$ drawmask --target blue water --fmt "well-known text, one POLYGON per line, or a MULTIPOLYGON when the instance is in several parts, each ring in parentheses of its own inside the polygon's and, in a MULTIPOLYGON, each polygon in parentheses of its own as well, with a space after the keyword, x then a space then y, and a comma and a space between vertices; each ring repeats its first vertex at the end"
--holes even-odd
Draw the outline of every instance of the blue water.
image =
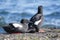
MULTIPOLYGON (((19 23, 22 18, 30 19, 33 15, 37 13, 37 8, 40 4, 41 5, 43 6, 43 10, 44 20, 44 24, 43 22, 44 26, 46 24, 51 24, 56 26, 60 26, 60 0, 0 0, 0 24, 4 25, 4 23, 12 23, 10 22, 14 23, 12 22, 18 22, 19 23)), ((4 32, 4 30, 3 32, 1 28, 0 31, 1 33, 4 32)))
POLYGON ((7 33, 6 30, 5 32, 3 28, 0 28, 0 33, 7 33))

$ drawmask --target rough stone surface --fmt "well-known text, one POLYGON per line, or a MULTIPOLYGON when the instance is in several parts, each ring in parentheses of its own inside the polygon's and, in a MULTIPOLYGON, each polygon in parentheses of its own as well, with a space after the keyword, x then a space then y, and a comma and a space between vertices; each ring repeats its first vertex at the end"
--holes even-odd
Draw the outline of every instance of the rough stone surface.
POLYGON ((60 40, 60 31, 58 31, 60 29, 57 29, 52 30, 46 29, 49 31, 47 31, 44 29, 46 32, 42 33, 26 33, 20 34, 22 33, 16 34, 0 34, 0 40, 60 40), (57 30, 55 31, 53 30, 57 30))

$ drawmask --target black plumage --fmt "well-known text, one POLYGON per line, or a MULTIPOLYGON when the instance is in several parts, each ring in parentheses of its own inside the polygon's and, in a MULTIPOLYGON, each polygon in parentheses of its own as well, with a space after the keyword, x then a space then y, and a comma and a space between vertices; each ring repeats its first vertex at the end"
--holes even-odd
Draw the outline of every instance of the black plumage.
POLYGON ((38 32, 39 30, 39 26, 38 25, 40 25, 41 27, 41 22, 42 22, 43 18, 42 8, 44 8, 42 6, 38 6, 38 10, 36 14, 32 17, 31 17, 29 25, 29 29, 33 29, 32 28, 37 30, 34 31, 38 32), (42 20, 41 21, 39 24, 37 25, 34 24, 37 20, 38 22, 38 20, 42 20))

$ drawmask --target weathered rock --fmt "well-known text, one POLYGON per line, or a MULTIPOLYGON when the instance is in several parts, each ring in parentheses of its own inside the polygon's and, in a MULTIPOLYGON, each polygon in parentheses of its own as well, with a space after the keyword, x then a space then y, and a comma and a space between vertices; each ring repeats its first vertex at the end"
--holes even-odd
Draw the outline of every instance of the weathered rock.
POLYGON ((60 32, 57 30, 60 30, 60 29, 52 29, 54 30, 48 29, 42 29, 46 31, 44 32, 40 33, 42 32, 38 33, 26 33, 20 34, 22 33, 16 34, 0 34, 0 40, 60 40, 60 32), (56 31, 55 32, 55 30, 56 30, 56 31))
POLYGON ((60 38, 59 36, 60 32, 59 34, 57 33, 51 33, 48 32, 44 33, 35 33, 31 34, 31 33, 19 34, 0 34, 0 40, 59 40, 60 38))

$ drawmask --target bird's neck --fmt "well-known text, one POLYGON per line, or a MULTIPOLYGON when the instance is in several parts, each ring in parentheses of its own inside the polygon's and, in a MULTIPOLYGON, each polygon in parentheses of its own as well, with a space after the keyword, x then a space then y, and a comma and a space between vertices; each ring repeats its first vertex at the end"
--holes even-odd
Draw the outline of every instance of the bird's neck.
POLYGON ((36 13, 41 14, 43 13, 42 10, 37 10, 39 11, 36 13))

